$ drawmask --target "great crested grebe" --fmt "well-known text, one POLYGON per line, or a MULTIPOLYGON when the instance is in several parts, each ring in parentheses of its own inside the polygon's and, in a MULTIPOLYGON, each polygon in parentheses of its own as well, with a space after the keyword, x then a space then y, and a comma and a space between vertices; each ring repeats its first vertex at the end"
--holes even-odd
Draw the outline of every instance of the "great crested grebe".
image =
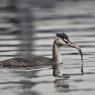
MULTIPOLYGON (((60 71, 59 67, 60 63, 62 63, 60 51, 60 47, 63 46, 67 46, 75 48, 78 50, 81 56, 81 59, 83 60, 82 52, 80 48, 77 44, 71 42, 68 37, 65 33, 56 33, 56 36, 53 43, 52 54, 52 58, 49 58, 41 56, 33 55, 29 56, 25 56, 13 58, 5 60, 0 62, 0 66, 7 67, 30 67, 39 66, 52 65, 53 71, 53 76, 58 76, 60 75, 60 71)), ((82 60, 81 68, 81 71, 83 75, 83 61, 82 60)))

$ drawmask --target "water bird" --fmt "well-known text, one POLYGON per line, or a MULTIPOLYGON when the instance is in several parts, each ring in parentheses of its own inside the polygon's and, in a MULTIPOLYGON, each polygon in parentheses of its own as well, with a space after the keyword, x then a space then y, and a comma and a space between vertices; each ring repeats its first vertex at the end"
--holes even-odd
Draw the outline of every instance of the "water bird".
POLYGON ((56 35, 53 42, 52 51, 52 58, 50 58, 42 56, 37 55, 25 56, 11 58, 3 61, 0 61, 0 66, 7 67, 28 67, 41 66, 52 65, 53 72, 53 76, 60 76, 60 67, 59 69, 61 62, 62 64, 62 60, 60 51, 60 47, 64 46, 73 47, 71 48, 76 48, 79 52, 81 56, 82 63, 81 66, 81 71, 83 75, 83 57, 81 49, 82 48, 78 47, 80 46, 70 41, 68 36, 64 33, 56 33, 56 35))

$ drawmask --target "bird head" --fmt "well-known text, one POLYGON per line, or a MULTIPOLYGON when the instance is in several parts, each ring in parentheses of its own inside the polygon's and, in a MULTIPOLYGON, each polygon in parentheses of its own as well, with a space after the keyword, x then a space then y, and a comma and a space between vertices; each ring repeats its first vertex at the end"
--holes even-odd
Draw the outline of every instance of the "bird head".
POLYGON ((66 46, 74 48, 76 48, 79 52, 81 56, 82 67, 81 68, 82 74, 83 72, 83 55, 81 49, 79 45, 70 41, 68 36, 64 33, 57 33, 56 36, 56 42, 57 46, 66 46))
POLYGON ((57 33, 56 36, 56 44, 60 46, 61 45, 67 46, 78 49, 79 51, 80 49, 79 45, 77 45, 77 44, 70 41, 68 36, 64 33, 57 33))

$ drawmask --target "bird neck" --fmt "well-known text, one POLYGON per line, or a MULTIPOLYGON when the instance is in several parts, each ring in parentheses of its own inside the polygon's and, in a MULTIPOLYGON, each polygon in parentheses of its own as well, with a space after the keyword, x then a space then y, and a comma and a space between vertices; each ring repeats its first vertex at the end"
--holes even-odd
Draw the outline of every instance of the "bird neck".
POLYGON ((52 51, 53 59, 54 63, 57 64, 62 63, 61 53, 60 52, 60 48, 56 45, 56 41, 53 42, 53 47, 52 51))
POLYGON ((52 66, 53 70, 53 76, 59 76, 60 74, 60 63, 62 63, 61 57, 60 50, 58 46, 57 44, 56 46, 56 39, 53 43, 52 56, 53 54, 53 62, 52 66))

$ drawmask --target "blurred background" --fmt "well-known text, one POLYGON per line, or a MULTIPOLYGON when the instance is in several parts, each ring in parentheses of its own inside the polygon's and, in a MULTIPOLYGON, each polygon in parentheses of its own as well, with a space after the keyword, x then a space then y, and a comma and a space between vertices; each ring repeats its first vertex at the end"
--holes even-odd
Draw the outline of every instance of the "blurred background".
POLYGON ((54 37, 56 32, 70 32, 72 35, 71 31, 76 32, 76 33, 78 36, 77 32, 81 31, 85 32, 84 31, 92 30, 91 31, 95 29, 95 1, 93 0, 0 0, 0 60, 4 60, 4 59, 16 56, 27 55, 35 54, 42 55, 47 56, 51 56, 51 54, 52 53, 47 54, 46 51, 50 51, 51 52, 52 44, 54 37))
POLYGON ((66 33, 69 37, 71 41, 77 43, 81 48, 83 52, 84 60, 84 75, 81 75, 80 68, 80 64, 81 62, 79 54, 77 50, 67 47, 65 47, 61 48, 61 50, 63 61, 64 64, 61 67, 61 72, 65 75, 61 78, 54 78, 52 75, 52 67, 49 66, 41 68, 6 68, 0 67, 0 95, 55 95, 95 95, 95 0, 0 0, 0 61, 13 57, 17 57, 24 55, 28 56, 32 54, 44 56, 48 57, 52 57, 52 45, 55 35, 55 33, 62 33, 62 32, 66 33))

